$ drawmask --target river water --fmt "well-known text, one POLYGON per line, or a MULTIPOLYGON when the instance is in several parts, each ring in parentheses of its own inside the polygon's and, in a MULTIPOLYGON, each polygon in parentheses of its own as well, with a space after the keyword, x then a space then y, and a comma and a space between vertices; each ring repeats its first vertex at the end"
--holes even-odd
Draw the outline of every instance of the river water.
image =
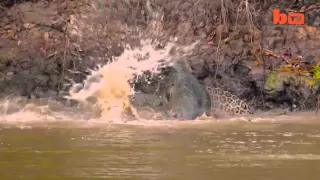
POLYGON ((310 180, 320 179, 320 124, 316 119, 312 121, 278 121, 272 121, 250 122, 238 121, 202 121, 167 123, 163 120, 163 125, 151 125, 141 125, 147 123, 133 124, 115 124, 84 121, 39 121, 31 123, 2 123, 0 127, 0 179, 44 179, 48 180, 55 179, 126 179, 197 180, 215 179, 222 180, 269 180, 282 179, 299 180, 303 179, 310 180))
POLYGON ((82 102, 88 97, 95 97, 103 112, 99 119, 84 120, 84 111, 75 111, 55 103, 44 105, 39 101, 36 105, 28 104, 18 111, 20 101, 6 100, 2 103, 3 115, 0 116, 0 180, 7 179, 43 179, 47 180, 58 179, 91 179, 166 180, 268 180, 302 180, 320 180, 320 117, 308 114, 284 116, 255 115, 250 122, 241 120, 238 116, 224 121, 208 120, 184 121, 155 121, 141 120, 119 121, 123 110, 123 105, 128 102, 128 96, 132 91, 127 82, 136 73, 155 68, 163 58, 170 60, 169 48, 157 51, 146 43, 141 49, 133 50, 126 50, 117 60, 97 70, 85 80, 83 89, 70 93, 72 99, 76 99, 82 102), (139 57, 150 58, 146 62, 133 57, 139 57), (96 75, 101 78, 99 82, 94 81, 96 75))

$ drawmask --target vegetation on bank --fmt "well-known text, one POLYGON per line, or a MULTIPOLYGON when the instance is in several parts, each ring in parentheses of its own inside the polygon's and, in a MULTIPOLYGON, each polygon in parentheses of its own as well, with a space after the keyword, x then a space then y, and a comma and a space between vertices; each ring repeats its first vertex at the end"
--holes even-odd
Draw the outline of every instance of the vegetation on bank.
MULTIPOLYGON (((308 89, 312 94, 316 93, 319 98, 320 96, 318 93, 320 84, 320 52, 316 52, 315 54, 304 52, 306 56, 304 57, 291 52, 290 47, 281 47, 269 49, 262 45, 262 41, 267 39, 262 32, 267 30, 261 30, 255 26, 254 17, 256 12, 252 5, 246 0, 242 0, 239 4, 237 11, 246 23, 246 28, 247 36, 249 33, 249 43, 247 43, 250 49, 251 54, 255 59, 254 68, 264 68, 264 75, 266 78, 264 86, 264 90, 272 93, 281 91, 284 84, 291 84, 296 87, 308 87, 308 89), (282 50, 287 48, 285 52, 282 50), (274 62, 270 63, 270 59, 274 62), (269 62, 266 63, 267 58, 269 62)), ((229 41, 240 39, 240 38, 245 39, 243 31, 237 29, 237 22, 231 26, 226 25, 228 20, 224 19, 220 25, 208 36, 207 40, 211 43, 217 39, 215 43, 218 47, 217 54, 225 47, 228 46, 229 41), (229 34, 223 38, 223 33, 229 34)), ((285 36, 283 42, 285 42, 287 38, 293 38, 289 40, 295 42, 294 38, 298 39, 297 43, 305 44, 310 41, 315 42, 319 41, 320 37, 320 29, 315 26, 309 25, 305 25, 301 26, 292 26, 289 28, 293 30, 290 35, 285 34, 281 36, 285 36)), ((303 5, 301 8, 295 10, 291 9, 285 9, 286 13, 293 12, 305 12, 314 20, 317 14, 317 9, 320 9, 320 4, 303 5)), ((221 7, 221 19, 226 16, 222 13, 227 11, 225 7, 221 7)), ((289 33, 286 27, 284 26, 278 28, 285 32, 289 33)), ((307 49, 303 49, 303 51, 308 51, 307 49)), ((307 97, 301 97, 306 99, 307 97)))

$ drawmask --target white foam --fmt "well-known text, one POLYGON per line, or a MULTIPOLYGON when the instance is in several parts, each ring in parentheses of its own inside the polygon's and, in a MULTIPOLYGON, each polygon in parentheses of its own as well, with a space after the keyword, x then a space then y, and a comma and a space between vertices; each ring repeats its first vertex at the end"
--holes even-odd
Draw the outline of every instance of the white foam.
MULTIPOLYGON (((106 121, 114 120, 118 122, 123 121, 122 115, 124 111, 123 106, 129 104, 128 96, 134 93, 128 82, 136 75, 140 75, 146 71, 150 71, 153 73, 157 73, 158 67, 164 64, 169 65, 171 64, 173 59, 182 57, 187 55, 190 53, 197 43, 196 42, 186 47, 180 47, 171 41, 162 49, 156 49, 157 41, 147 40, 141 40, 141 47, 132 49, 128 46, 119 57, 113 57, 111 62, 92 72, 92 74, 88 76, 84 83, 85 88, 75 93, 71 90, 70 94, 71 94, 70 98, 84 102, 87 97, 96 97, 98 100, 98 107, 102 109, 102 115, 101 120, 106 121), (97 83, 91 83, 90 79, 102 74, 102 79, 97 83), (173 47, 175 50, 175 54, 170 53, 173 47)), ((138 114, 133 111, 134 115, 138 118, 138 114)))
MULTIPOLYGON (((169 42, 163 49, 157 49, 157 41, 148 39, 146 40, 141 40, 140 47, 133 49, 127 46, 123 53, 118 57, 112 57, 110 63, 103 66, 101 64, 98 70, 91 70, 91 75, 88 76, 84 82, 84 88, 77 92, 73 90, 74 88, 78 88, 79 84, 75 84, 73 89, 70 90, 70 96, 67 97, 85 103, 88 97, 94 97, 98 99, 98 103, 94 107, 100 108, 102 111, 102 116, 98 120, 110 123, 127 124, 129 123, 138 125, 145 124, 156 124, 157 121, 145 121, 141 123, 138 121, 129 121, 123 119, 123 114, 125 109, 124 106, 128 106, 129 103, 128 96, 134 93, 128 82, 136 75, 140 75, 145 71, 150 71, 153 73, 157 73, 158 66, 162 66, 163 64, 170 65, 173 59, 179 58, 190 54, 195 46, 198 42, 193 43, 189 46, 181 47, 177 46, 174 42, 169 42), (97 77, 100 77, 99 81, 93 83, 92 80, 97 77), (171 51, 174 47, 175 51, 171 51)), ((48 114, 22 110, 16 113, 8 115, 1 115, 0 120, 2 122, 22 123, 29 122, 51 121, 64 119, 69 120, 73 118, 63 113, 59 114, 59 113, 47 115, 48 114)), ((137 113, 135 113, 135 114, 137 118, 137 113)))

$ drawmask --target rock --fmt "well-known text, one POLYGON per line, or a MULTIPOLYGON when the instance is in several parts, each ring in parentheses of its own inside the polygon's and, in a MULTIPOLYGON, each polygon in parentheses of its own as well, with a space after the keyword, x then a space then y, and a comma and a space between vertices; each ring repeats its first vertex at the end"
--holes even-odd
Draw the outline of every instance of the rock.
POLYGON ((55 87, 59 84, 60 80, 59 76, 55 74, 51 74, 50 76, 50 80, 49 83, 51 87, 55 87))
POLYGON ((205 66, 206 62, 202 59, 196 59, 188 61, 190 62, 190 66, 192 70, 192 74, 197 78, 202 79, 208 76, 209 73, 207 69, 206 68, 206 64, 205 66))
POLYGON ((36 79, 39 83, 41 85, 46 85, 50 78, 48 77, 50 76, 45 75, 41 74, 43 75, 38 75, 36 79))
POLYGON ((307 32, 304 28, 300 27, 298 29, 297 27, 297 31, 296 29, 294 36, 295 34, 295 38, 297 38, 299 40, 305 40, 307 36, 307 32))
POLYGON ((205 38, 207 36, 207 32, 206 34, 205 29, 201 28, 197 28, 194 32, 194 36, 198 36, 202 38, 205 38))
POLYGON ((251 41, 251 37, 247 34, 245 34, 243 38, 243 41, 247 43, 251 41))
POLYGON ((250 71, 251 71, 248 67, 241 62, 240 62, 237 64, 232 65, 227 69, 230 69, 230 75, 234 77, 239 77, 239 79, 244 78, 246 78, 248 76, 250 71))
POLYGON ((55 97, 59 94, 58 93, 57 91, 49 90, 48 91, 44 93, 43 97, 47 98, 51 97, 55 97))
POLYGON ((10 76, 14 75, 14 72, 6 72, 8 73, 5 75, 10 76))
POLYGON ((27 102, 27 98, 25 97, 19 96, 17 97, 11 97, 4 99, 0 101, 0 114, 10 114, 15 113, 23 109, 27 102))
POLYGON ((229 42, 230 47, 231 45, 232 53, 235 55, 240 55, 244 47, 244 43, 242 38, 241 38, 237 40, 233 40, 229 42))
POLYGON ((180 24, 179 24, 177 28, 178 33, 179 31, 179 36, 181 37, 185 37, 185 35, 187 35, 189 31, 190 31, 192 26, 190 22, 184 22, 180 24))

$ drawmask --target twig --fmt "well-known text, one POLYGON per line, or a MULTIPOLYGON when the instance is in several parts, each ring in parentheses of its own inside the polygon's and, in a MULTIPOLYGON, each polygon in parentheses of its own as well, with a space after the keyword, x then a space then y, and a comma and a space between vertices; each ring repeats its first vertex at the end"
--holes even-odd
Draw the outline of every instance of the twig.
POLYGON ((198 4, 201 0, 199 0, 194 4, 193 8, 198 4))
POLYGON ((41 62, 50 58, 55 55, 57 55, 57 51, 56 51, 52 53, 40 60, 40 62, 41 62))

